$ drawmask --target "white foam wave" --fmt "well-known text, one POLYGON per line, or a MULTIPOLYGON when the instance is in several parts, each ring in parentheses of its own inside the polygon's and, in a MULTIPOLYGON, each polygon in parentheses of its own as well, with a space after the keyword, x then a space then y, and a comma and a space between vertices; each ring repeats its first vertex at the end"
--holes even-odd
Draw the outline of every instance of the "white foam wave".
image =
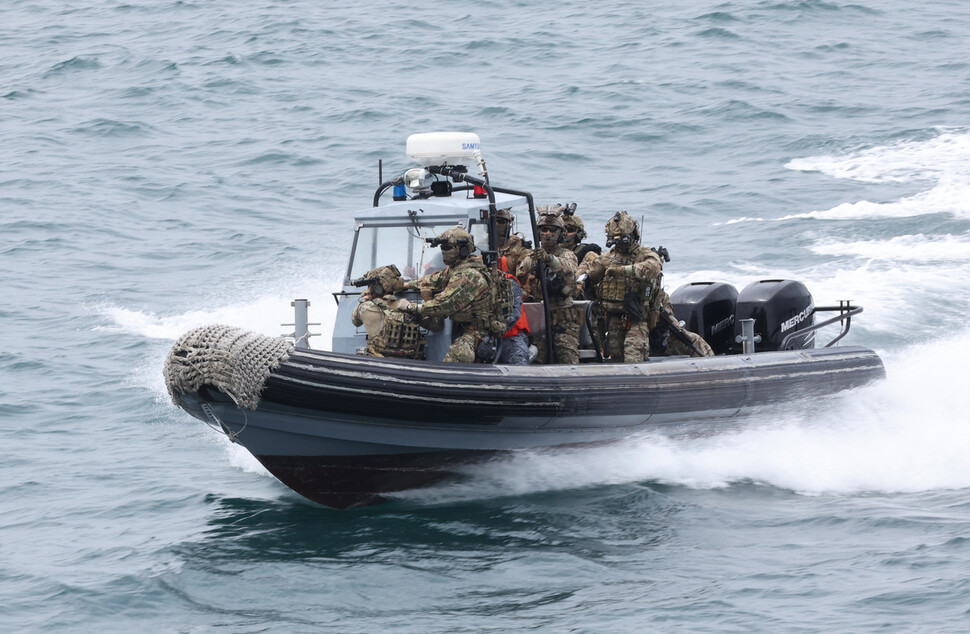
POLYGON ((733 219, 717 224, 724 225, 747 222, 778 222, 804 218, 827 220, 851 220, 871 218, 904 218, 944 212, 962 218, 970 217, 970 130, 943 130, 936 137, 926 140, 914 140, 851 151, 844 154, 831 154, 792 159, 784 166, 790 170, 820 172, 833 178, 870 183, 925 183, 932 185, 916 194, 885 202, 877 202, 866 200, 842 203, 830 209, 791 214, 779 218, 743 217, 733 219))
POLYGON ((901 183, 925 180, 939 180, 948 176, 958 175, 967 176, 970 171, 970 132, 963 130, 944 130, 937 136, 927 140, 911 140, 888 145, 856 150, 843 155, 824 155, 793 159, 785 166, 789 169, 803 171, 817 171, 835 178, 874 183, 901 183))
POLYGON ((827 242, 817 244, 811 248, 814 253, 837 256, 846 255, 869 259, 903 261, 928 262, 932 263, 970 260, 970 237, 947 235, 935 237, 920 234, 899 236, 886 240, 878 240, 843 242, 827 242))
POLYGON ((244 472, 273 477, 263 466, 250 452, 240 445, 236 444, 230 442, 227 437, 219 435, 223 442, 227 458, 231 466, 244 472))
MULTIPOLYGON (((269 294, 251 300, 226 304, 208 309, 200 309, 172 315, 159 315, 149 312, 111 305, 103 306, 99 311, 110 320, 112 327, 151 339, 175 340, 187 331, 203 325, 218 323, 236 326, 271 336, 280 336, 286 329, 280 324, 293 322, 293 309, 290 304, 292 298, 277 294, 269 294)), ((331 330, 336 311, 335 305, 331 302, 318 300, 311 301, 310 316, 311 321, 318 321, 331 330)), ((330 335, 311 339, 314 344, 321 343, 325 340, 329 343, 330 335)), ((311 328, 312 331, 319 332, 319 328, 311 328)))
POLYGON ((843 203, 827 210, 788 215, 778 218, 779 221, 802 218, 812 218, 826 220, 850 220, 872 218, 903 218, 938 213, 947 213, 961 218, 970 217, 970 177, 963 175, 949 175, 941 178, 935 186, 928 190, 890 202, 880 203, 865 200, 852 203, 843 203))
POLYGON ((402 495, 421 502, 433 503, 641 482, 655 482, 704 489, 728 487, 736 483, 753 482, 806 494, 841 494, 908 492, 970 488, 970 417, 964 408, 962 373, 952 371, 962 366, 970 351, 970 332, 953 339, 907 350, 886 360, 888 378, 879 384, 855 391, 774 420, 759 418, 742 431, 697 439, 677 439, 646 435, 615 446, 555 452, 527 453, 512 459, 470 468, 468 482, 402 495))

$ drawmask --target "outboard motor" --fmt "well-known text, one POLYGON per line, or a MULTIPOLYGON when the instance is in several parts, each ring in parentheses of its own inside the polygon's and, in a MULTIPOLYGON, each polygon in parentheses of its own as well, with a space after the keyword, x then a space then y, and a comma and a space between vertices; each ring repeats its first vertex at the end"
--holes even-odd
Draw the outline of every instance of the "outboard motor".
POLYGON ((670 301, 676 318, 684 323, 687 329, 702 336, 716 354, 728 354, 734 345, 734 324, 737 301, 739 294, 735 287, 729 284, 717 282, 696 282, 682 285, 670 295, 670 301))
MULTIPOLYGON (((755 319, 754 332, 761 337, 761 342, 755 345, 755 351, 773 351, 782 349, 781 342, 787 335, 813 325, 814 321, 814 300, 805 285, 799 282, 790 280, 762 280, 746 286, 738 295, 734 332, 735 336, 741 335, 741 319, 755 319)), ((811 332, 801 337, 796 337, 787 345, 787 349, 802 349, 815 348, 815 333, 811 332)), ((734 344, 734 351, 740 351, 740 344, 734 344)))

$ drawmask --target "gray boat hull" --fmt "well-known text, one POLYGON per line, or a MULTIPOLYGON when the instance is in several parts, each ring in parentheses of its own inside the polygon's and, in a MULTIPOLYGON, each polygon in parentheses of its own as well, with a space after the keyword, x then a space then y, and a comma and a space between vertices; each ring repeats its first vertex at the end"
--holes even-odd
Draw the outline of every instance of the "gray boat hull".
POLYGON ((230 397, 208 386, 181 397, 181 406, 193 415, 218 427, 249 450, 277 478, 308 499, 339 508, 372 502, 385 493, 425 485, 447 475, 453 465, 511 450, 614 441, 639 431, 654 430, 677 433, 714 429, 742 413, 799 399, 828 395, 867 384, 885 375, 883 364, 874 352, 857 346, 699 358, 669 358, 629 365, 595 364, 514 367, 402 361, 296 349, 268 377, 255 410, 240 409, 230 397))

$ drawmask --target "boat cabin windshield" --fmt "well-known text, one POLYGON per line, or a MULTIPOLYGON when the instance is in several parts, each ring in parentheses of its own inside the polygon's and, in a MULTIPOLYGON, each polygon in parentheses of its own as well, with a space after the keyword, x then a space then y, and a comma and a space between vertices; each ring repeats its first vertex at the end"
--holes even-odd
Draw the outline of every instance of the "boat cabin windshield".
POLYGON ((484 222, 455 218, 451 220, 442 220, 432 224, 404 222, 391 224, 386 221, 373 225, 362 224, 356 231, 348 276, 351 280, 361 277, 368 271, 379 266, 395 264, 405 278, 416 279, 445 268, 439 249, 428 244, 424 239, 435 237, 446 230, 459 225, 464 227, 472 234, 477 248, 487 248, 487 230, 484 222))

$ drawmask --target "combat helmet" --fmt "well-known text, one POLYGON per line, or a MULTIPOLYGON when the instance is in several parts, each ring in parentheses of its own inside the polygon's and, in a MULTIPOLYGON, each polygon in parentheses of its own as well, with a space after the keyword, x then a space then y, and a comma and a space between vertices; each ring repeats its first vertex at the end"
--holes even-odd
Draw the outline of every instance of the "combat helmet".
POLYGON ((369 288, 374 295, 379 297, 400 290, 399 284, 401 278, 401 274, 396 265, 392 264, 378 267, 367 272, 360 281, 363 282, 369 282, 369 288))
POLYGON ((502 209, 498 209, 495 213, 496 226, 498 235, 507 238, 511 235, 512 225, 514 218, 510 208, 504 208, 502 209))
POLYGON ((558 204, 546 205, 540 205, 536 206, 536 212, 540 215, 558 215, 562 214, 564 208, 562 204, 556 203, 558 204))
POLYGON ((618 245, 626 248, 633 244, 639 243, 640 239, 639 227, 637 222, 625 211, 619 211, 606 223, 605 230, 607 239, 606 244, 608 246, 618 245))
POLYGON ((582 218, 575 214, 576 203, 571 203, 564 207, 562 216, 565 226, 566 232, 573 234, 572 237, 576 244, 578 244, 587 237, 582 218))
POLYGON ((558 214, 546 213, 539 217, 537 224, 537 229, 546 226, 551 226, 559 229, 558 233, 557 242, 562 242, 565 238, 566 227, 562 219, 558 214))
POLYGON ((432 246, 442 246, 442 256, 446 264, 452 264, 459 260, 464 260, 470 257, 475 248, 474 239, 472 235, 461 226, 457 226, 448 229, 432 240, 432 246), (457 247, 457 249, 453 249, 449 247, 457 247))

